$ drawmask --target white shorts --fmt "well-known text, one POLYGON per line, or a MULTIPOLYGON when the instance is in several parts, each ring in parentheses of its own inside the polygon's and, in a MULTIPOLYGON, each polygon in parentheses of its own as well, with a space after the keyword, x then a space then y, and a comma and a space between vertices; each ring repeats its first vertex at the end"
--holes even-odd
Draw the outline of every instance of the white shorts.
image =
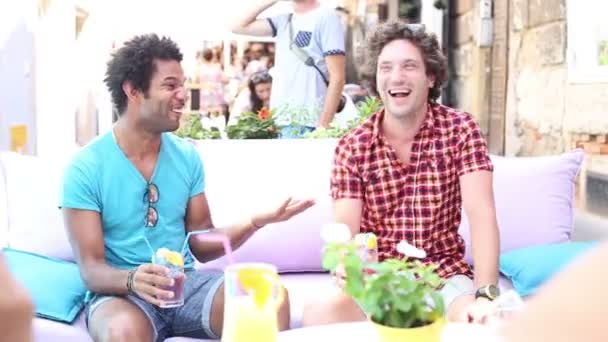
POLYGON ((446 280, 444 285, 439 292, 443 298, 446 310, 456 298, 462 295, 474 295, 476 289, 473 280, 466 276, 461 274, 459 274, 451 277, 446 280))

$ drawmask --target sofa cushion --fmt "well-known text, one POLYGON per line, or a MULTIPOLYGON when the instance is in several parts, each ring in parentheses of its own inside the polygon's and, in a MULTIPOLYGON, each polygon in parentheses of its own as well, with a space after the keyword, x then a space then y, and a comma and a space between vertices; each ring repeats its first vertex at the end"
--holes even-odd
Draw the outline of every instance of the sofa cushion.
MULTIPOLYGON (((561 155, 538 157, 504 157, 492 156, 492 160, 495 166, 494 177, 494 190, 498 222, 500 233, 501 253, 524 247, 545 244, 568 242, 571 238, 574 222, 574 205, 575 181, 585 156, 584 151, 579 149, 561 155)), ((460 231, 466 243, 466 261, 472 264, 471 244, 468 220, 463 210, 462 221, 460 231)))
POLYGON ((549 280, 571 262, 595 246, 597 242, 569 242, 563 243, 533 246, 515 250, 502 254, 500 258, 500 272, 511 279, 515 289, 522 297, 531 295, 535 293, 537 289, 549 280))
POLYGON ((59 160, 49 160, 38 157, 28 156, 12 153, 1 153, 0 158, 6 174, 6 190, 8 201, 8 215, 9 219, 8 236, 8 246, 17 249, 59 258, 67 260, 73 260, 73 255, 63 223, 62 214, 58 208, 59 192, 62 175, 65 163, 59 160))
POLYGON ((35 318, 33 324, 33 329, 34 341, 50 341, 73 342, 94 342, 88 332, 85 321, 85 313, 83 312, 78 317, 73 324, 67 324, 42 318, 35 318))
MULTIPOLYGON (((324 271, 321 264, 321 251, 323 244, 320 235, 320 230, 323 225, 333 221, 333 217, 329 187, 329 179, 335 141, 321 139, 300 141, 254 140, 202 141, 197 145, 203 161, 207 187, 206 192, 215 227, 225 227, 235 223, 249 220, 252 215, 275 208, 288 197, 316 199, 316 205, 288 221, 269 225, 263 228, 235 252, 235 259, 240 262, 266 262, 276 265, 280 272, 315 272, 324 271)), ((209 268, 223 268, 226 264, 225 257, 204 265, 209 268)))
POLYGON ((8 201, 6 183, 6 175, 4 171, 4 166, 0 157, 0 246, 5 247, 8 243, 8 226, 9 222, 8 213, 8 201))
POLYGON ((10 270, 15 277, 30 293, 36 309, 36 316, 66 323, 72 323, 84 307, 87 290, 81 278, 77 265, 72 262, 47 257, 28 252, 5 248, 3 252, 10 270))
POLYGON ((337 289, 334 285, 332 280, 328 273, 297 273, 295 274, 285 274, 281 275, 281 281, 287 290, 289 295, 290 307, 290 328, 293 329, 302 327, 302 318, 305 305, 320 299, 330 299, 332 295, 336 293, 337 289))
MULTIPOLYGON (((319 202, 305 213, 293 218, 288 222, 268 225, 254 234, 246 243, 233 253, 236 262, 263 262, 275 265, 280 273, 299 272, 318 272, 323 271, 321 257, 323 242, 320 235, 322 219, 331 217, 330 199, 328 198, 324 201, 319 202)), ((208 269, 223 269, 227 264, 227 258, 223 257, 207 263, 197 268, 208 269)))

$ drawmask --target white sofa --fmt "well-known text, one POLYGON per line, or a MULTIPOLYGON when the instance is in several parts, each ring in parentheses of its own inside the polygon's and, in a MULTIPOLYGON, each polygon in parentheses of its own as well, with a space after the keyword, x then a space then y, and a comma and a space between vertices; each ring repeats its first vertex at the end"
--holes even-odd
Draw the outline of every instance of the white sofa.
MULTIPOLYGON (((203 160, 208 197, 214 222, 218 228, 247 217, 256 211, 277 204, 287 196, 316 198, 317 203, 314 208, 288 222, 267 227, 255 236, 236 253, 237 261, 253 260, 278 263, 284 274, 282 278, 290 293, 293 328, 300 326, 302 307, 307 300, 324 295, 333 290, 330 279, 321 271, 320 262, 321 241, 318 232, 321 225, 332 220, 329 192, 329 175, 335 140, 285 140, 249 141, 207 141, 198 144, 203 160)), ((68 157, 61 160, 45 160, 8 153, 0 153, 0 242, 5 246, 68 260, 73 260, 60 212, 57 208, 62 171, 68 157)), ((39 318, 35 322, 36 341, 89 341, 82 316, 71 326, 39 318)), ((496 194, 499 205, 499 221, 512 214, 503 212, 509 210, 510 201, 500 201, 512 180, 510 172, 496 172, 495 186, 505 183, 496 194)), ((587 239, 597 239, 601 237, 587 233, 600 231, 596 226, 602 222, 585 219, 579 234, 587 239)), ((527 208, 531 212, 517 213, 524 217, 521 221, 502 225, 501 229, 520 229, 514 226, 525 222, 525 216, 532 217, 543 208, 527 208)), ((509 249, 536 243, 523 237, 509 249)), ((571 204, 571 193, 565 192, 561 205, 571 204)), ((219 260, 204 267, 222 267, 225 261, 219 260)), ((498 158, 497 163, 501 168, 512 161, 498 158)), ((547 173, 538 168, 537 177, 548 178, 547 173)), ((508 279, 502 279, 502 287, 510 287, 508 279)))

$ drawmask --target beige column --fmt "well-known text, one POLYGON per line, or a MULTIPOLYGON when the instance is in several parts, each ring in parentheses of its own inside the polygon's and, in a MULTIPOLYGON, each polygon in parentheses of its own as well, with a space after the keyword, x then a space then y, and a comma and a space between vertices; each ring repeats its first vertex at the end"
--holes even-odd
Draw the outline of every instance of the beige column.
POLYGON ((387 0, 388 8, 388 20, 396 20, 398 19, 399 1, 397 0, 387 0))

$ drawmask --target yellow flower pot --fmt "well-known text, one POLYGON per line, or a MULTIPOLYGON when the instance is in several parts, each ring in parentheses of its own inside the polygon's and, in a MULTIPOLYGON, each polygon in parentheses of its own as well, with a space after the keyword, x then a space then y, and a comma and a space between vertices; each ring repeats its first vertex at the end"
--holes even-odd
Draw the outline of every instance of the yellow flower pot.
POLYGON ((373 325, 379 334, 379 342, 439 342, 441 339, 441 335, 446 321, 442 318, 429 325, 413 328, 397 328, 385 326, 372 321, 373 325))

